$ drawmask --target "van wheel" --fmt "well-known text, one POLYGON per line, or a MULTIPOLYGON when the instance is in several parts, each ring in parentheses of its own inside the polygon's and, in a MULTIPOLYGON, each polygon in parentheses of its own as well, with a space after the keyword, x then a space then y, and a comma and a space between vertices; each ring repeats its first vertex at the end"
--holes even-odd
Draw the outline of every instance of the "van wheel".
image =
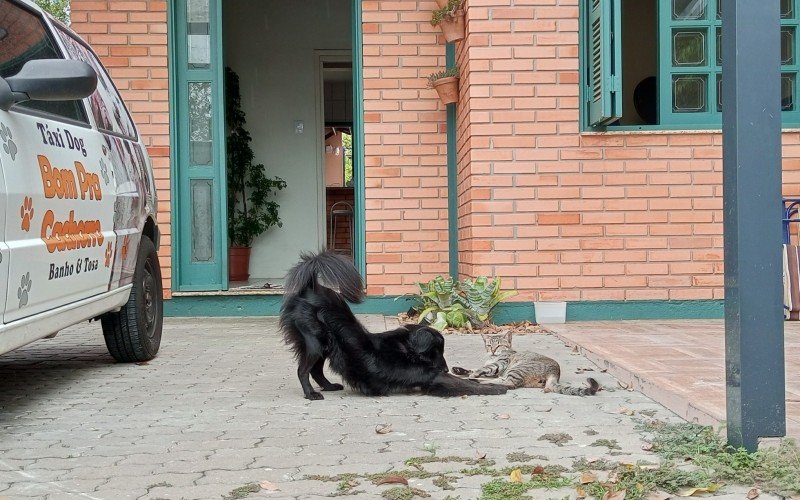
POLYGON ((119 362, 142 362, 154 359, 159 349, 162 334, 163 314, 163 300, 161 274, 157 253, 153 243, 148 237, 142 236, 139 246, 131 293, 128 301, 118 312, 108 312, 100 317, 106 345, 111 355, 119 362))

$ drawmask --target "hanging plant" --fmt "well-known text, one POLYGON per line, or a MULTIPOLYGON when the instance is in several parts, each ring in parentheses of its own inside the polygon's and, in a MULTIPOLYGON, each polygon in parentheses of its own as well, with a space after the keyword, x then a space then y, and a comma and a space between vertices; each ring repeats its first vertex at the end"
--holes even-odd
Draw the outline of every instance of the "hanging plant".
POLYGON ((428 88, 432 88, 436 90, 443 104, 447 105, 458 101, 458 91, 459 71, 458 66, 454 66, 448 69, 434 73, 428 76, 428 88))
POLYGON ((431 21, 431 25, 440 27, 448 43, 462 40, 465 36, 466 27, 465 22, 465 12, 463 9, 464 0, 449 0, 445 6, 433 11, 431 21))

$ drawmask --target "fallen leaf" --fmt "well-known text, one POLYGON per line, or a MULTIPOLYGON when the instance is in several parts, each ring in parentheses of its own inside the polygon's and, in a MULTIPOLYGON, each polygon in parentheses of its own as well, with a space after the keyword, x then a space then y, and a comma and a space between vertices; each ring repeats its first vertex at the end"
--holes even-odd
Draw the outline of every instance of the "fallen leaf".
POLYGON ((614 492, 610 491, 606 492, 606 493, 602 498, 602 500, 624 500, 626 496, 626 490, 620 490, 614 492))
POLYGON ((653 450, 654 446, 653 443, 646 443, 641 446, 641 449, 645 451, 649 451, 653 450))
POLYGON ((634 386, 632 382, 627 384, 623 384, 623 383, 618 381, 617 383, 619 387, 630 392, 633 392, 634 390, 634 386))
POLYGON ((375 482, 376 485, 389 484, 399 484, 408 485, 407 479, 401 476, 397 475, 389 475, 382 478, 375 482))
POLYGON ((508 414, 499 414, 498 416, 497 414, 497 419, 504 420, 510 419, 510 415, 508 414))
POLYGON ((474 456, 476 460, 481 460, 485 459, 487 455, 485 452, 481 452, 476 450, 474 456))
POLYGON ((543 466, 539 465, 538 465, 536 466, 535 466, 532 472, 532 475, 540 475, 544 474, 545 471, 543 466))
POLYGON ((278 487, 274 484, 268 481, 262 481, 260 482, 259 483, 259 487, 264 490, 271 491, 280 491, 278 487))
POLYGON ((621 407, 618 411, 618 413, 630 416, 632 416, 635 414, 635 410, 630 409, 626 407, 621 407))
POLYGON ((670 495, 664 492, 660 491, 652 491, 647 493, 647 495, 645 495, 644 500, 669 500, 670 496, 670 495))
POLYGON ((702 495, 708 493, 713 493, 718 490, 719 486, 713 483, 706 487, 697 487, 683 488, 677 491, 677 495, 681 497, 686 497, 697 496, 702 495))
POLYGON ((509 477, 509 481, 513 483, 521 483, 523 482, 522 475, 520 469, 515 469, 510 473, 509 477))
POLYGON ((594 473, 587 471, 586 471, 581 474, 580 479, 580 483, 586 485, 584 484, 589 484, 594 482, 597 481, 597 477, 594 473))
POLYGON ((375 428, 375 432, 379 434, 388 434, 388 433, 392 432, 391 425, 392 424, 378 424, 375 428))
POLYGON ((577 487, 576 489, 577 497, 578 499, 582 499, 586 497, 587 495, 584 489, 580 487, 577 487))
POLYGON ((750 489, 747 495, 747 499, 749 500, 753 500, 759 497, 761 492, 761 490, 757 488, 754 488, 750 489))

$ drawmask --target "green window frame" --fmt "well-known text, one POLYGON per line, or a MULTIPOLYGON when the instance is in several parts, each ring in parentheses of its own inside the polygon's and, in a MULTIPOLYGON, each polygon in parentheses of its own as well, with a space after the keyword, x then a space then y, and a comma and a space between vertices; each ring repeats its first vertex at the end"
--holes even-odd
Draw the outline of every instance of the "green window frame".
MULTIPOLYGON (((623 14, 619 0, 591 0, 585 4, 581 2, 581 24, 583 49, 581 55, 583 104, 582 117, 585 130, 676 129, 698 129, 721 128, 721 82, 722 78, 721 57, 721 0, 656 0, 658 13, 658 101, 659 121, 657 125, 618 126, 610 125, 622 116, 621 101, 622 53, 625 49, 620 20, 623 14), (602 112, 598 112, 598 101, 602 108, 602 112), (609 57, 613 64, 607 64, 609 57)), ((800 104, 797 99, 800 82, 800 0, 781 0, 781 64, 782 118, 784 127, 800 127, 800 104)))
POLYGON ((585 74, 588 120, 590 127, 602 126, 617 120, 622 114, 621 82, 622 78, 621 26, 621 0, 590 0, 586 9, 586 25, 584 40, 587 61, 585 74))

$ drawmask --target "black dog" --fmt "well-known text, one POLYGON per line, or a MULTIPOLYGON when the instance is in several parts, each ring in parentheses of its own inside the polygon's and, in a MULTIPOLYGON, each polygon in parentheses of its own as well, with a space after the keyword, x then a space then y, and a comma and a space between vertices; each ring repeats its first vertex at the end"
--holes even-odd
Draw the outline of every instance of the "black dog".
POLYGON ((328 359, 332 370, 341 376, 348 385, 368 396, 379 396, 394 392, 422 389, 422 393, 444 397, 503 394, 508 389, 500 385, 484 384, 450 375, 443 355, 445 339, 436 329, 420 325, 407 325, 387 332, 370 334, 356 318, 345 300, 356 303, 363 301, 363 287, 360 275, 350 261, 339 255, 327 251, 319 254, 304 254, 287 276, 280 321, 286 343, 291 347, 298 361, 298 376, 306 398, 312 400, 324 399, 322 395, 314 390, 309 381, 309 375, 326 391, 342 390, 344 386, 327 381, 323 373, 324 361, 328 359))

